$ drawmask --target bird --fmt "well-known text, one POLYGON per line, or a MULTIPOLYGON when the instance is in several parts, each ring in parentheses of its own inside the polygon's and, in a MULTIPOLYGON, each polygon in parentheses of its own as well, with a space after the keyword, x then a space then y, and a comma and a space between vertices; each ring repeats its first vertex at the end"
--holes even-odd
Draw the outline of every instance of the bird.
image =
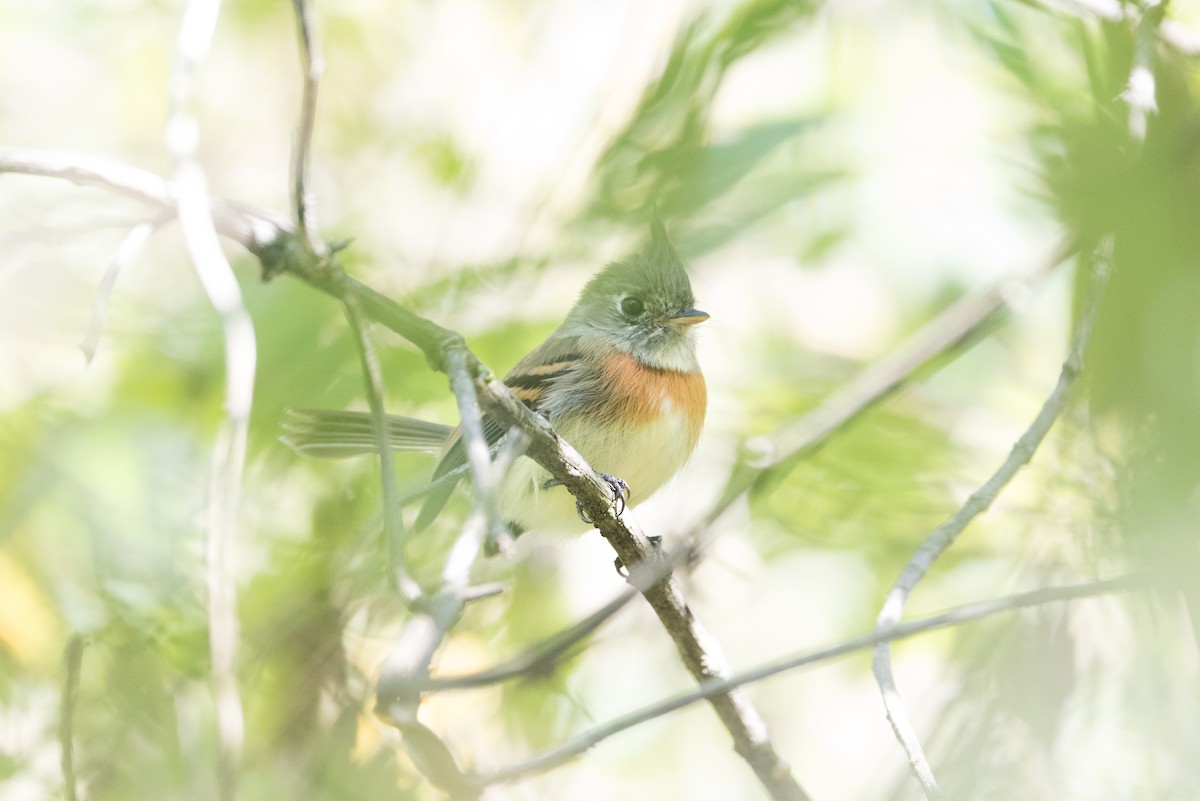
MULTIPOLYGON (((707 404, 707 389, 697 356, 694 326, 710 318, 696 307, 689 276, 661 221, 654 215, 648 239, 630 255, 609 264, 589 280, 563 322, 502 379, 517 398, 548 421, 615 490, 619 514, 626 500, 649 498, 686 464, 699 441, 707 404)), ((500 511, 514 536, 531 530, 578 534, 589 522, 571 495, 530 458, 520 458, 510 466, 497 492, 500 511)), ((281 439, 301 454, 334 457, 377 452, 378 446, 369 412, 295 409, 281 439)), ((388 415, 390 445, 393 449, 438 451, 440 456, 432 476, 435 482, 467 462, 460 428, 397 415, 388 415)), ((428 527, 449 500, 456 482, 446 482, 427 496, 413 526, 418 531, 428 527)), ((482 423, 489 446, 496 447, 506 429, 485 415, 482 423)))

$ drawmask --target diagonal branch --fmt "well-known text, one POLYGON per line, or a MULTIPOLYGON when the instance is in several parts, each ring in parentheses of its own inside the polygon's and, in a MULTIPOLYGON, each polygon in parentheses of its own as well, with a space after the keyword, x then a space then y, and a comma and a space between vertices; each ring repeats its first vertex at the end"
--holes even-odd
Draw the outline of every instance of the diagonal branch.
POLYGON ((721 494, 700 521, 692 526, 685 538, 693 542, 700 540, 735 502, 749 492, 762 492, 802 460, 815 452, 831 438, 903 387, 924 369, 953 351, 977 341, 981 333, 1010 308, 1015 298, 1023 297, 1030 288, 1076 251, 1072 241, 1062 241, 1042 262, 1023 274, 1002 281, 984 291, 963 296, 934 317, 882 359, 870 365, 812 410, 776 434, 749 439, 721 494))
POLYGON ((292 155, 292 197, 296 222, 310 252, 319 257, 328 255, 329 248, 321 237, 316 221, 314 201, 308 189, 309 157, 316 115, 317 95, 325 64, 307 0, 292 0, 297 22, 304 72, 300 119, 296 132, 292 155))
POLYGON ((91 319, 88 330, 79 346, 89 364, 93 361, 103 331, 109 302, 118 276, 125 266, 138 256, 161 221, 144 221, 132 228, 121 242, 98 286, 91 319))
MULTIPOLYGON (((463 440, 472 483, 473 503, 482 516, 485 536, 499 551, 506 551, 511 547, 512 536, 500 513, 498 499, 499 475, 492 462, 483 427, 483 416, 473 377, 472 360, 465 348, 457 348, 446 355, 445 362, 452 390, 458 406, 463 440)), ((474 371, 481 369, 476 362, 474 371)))
MULTIPOLYGON (((471 801, 478 797, 478 789, 458 765, 449 748, 440 737, 417 719, 422 685, 428 681, 430 666, 434 655, 469 601, 483 596, 469 585, 470 570, 480 553, 486 537, 484 514, 477 506, 463 526, 444 565, 441 586, 437 592, 419 599, 414 614, 388 653, 381 667, 376 692, 376 712, 398 728, 424 777, 456 798, 471 801)), ((510 432, 495 459, 495 468, 501 475, 524 450, 527 441, 521 432, 510 432)))
POLYGON ((388 421, 383 400, 383 378, 377 352, 369 334, 368 325, 356 297, 351 294, 344 297, 344 307, 348 323, 355 335, 354 339, 364 374, 364 380, 378 452, 382 490, 385 549, 389 562, 388 579, 409 606, 421 596, 421 588, 408 573, 405 552, 405 531, 401 513, 402 501, 398 493, 393 455, 389 446, 388 421))
POLYGON ((159 208, 165 211, 173 211, 172 191, 168 182, 157 174, 118 161, 82 154, 7 147, 0 149, 0 173, 22 174, 63 179, 79 185, 100 188, 159 208))
POLYGON ((980 330, 1010 306, 1014 298, 1024 297, 1029 287, 1037 282, 1074 252, 1076 246, 1067 240, 1058 244, 1044 260, 1024 274, 1005 279, 982 292, 963 295, 884 357, 866 368, 832 394, 817 407, 777 434, 755 438, 746 443, 746 449, 754 454, 753 464, 765 471, 784 472, 814 450, 832 433, 845 425, 870 406, 888 397, 929 363, 979 334, 980 330))
MULTIPOLYGON (((172 217, 177 216, 176 201, 177 186, 155 173, 121 162, 91 155, 24 148, 0 147, 0 173, 18 174, 56 178, 82 186, 98 188, 145 204, 172 217)), ((209 198, 212 217, 218 232, 236 242, 261 259, 277 259, 294 246, 293 228, 287 219, 272 211, 224 199, 209 198)))
POLYGON ((422 691, 435 691, 477 688, 501 683, 518 677, 544 675, 577 644, 584 640, 638 595, 636 589, 630 588, 618 595, 602 607, 576 623, 529 648, 504 663, 474 673, 425 679, 413 689, 422 691))
POLYGON ((1115 578, 1066 586, 1046 588, 990 600, 965 604, 934 616, 875 630, 824 649, 792 655, 726 678, 706 683, 694 690, 656 703, 614 719, 557 748, 524 762, 475 777, 481 786, 514 782, 528 776, 545 772, 573 760, 604 740, 622 732, 732 688, 760 681, 783 673, 833 660, 875 646, 1011 611, 1071 600, 1088 598, 1152 587, 1149 574, 1132 574, 1115 578))
MULTIPOLYGON (((877 620, 877 629, 890 629, 899 623, 908 597, 935 562, 953 543, 970 522, 987 510, 1020 469, 1028 463, 1065 407, 1071 388, 1083 368, 1084 357, 1095 322, 1109 271, 1107 256, 1097 255, 1087 302, 1074 335, 1069 355, 1062 367, 1057 383, 1034 420, 1013 446, 1009 455, 997 470, 954 514, 935 530, 915 552, 886 598, 877 620)), ((893 730, 909 758, 911 768, 929 800, 942 797, 919 740, 901 702, 892 671, 890 646, 885 642, 876 647, 874 653, 874 671, 893 730)))

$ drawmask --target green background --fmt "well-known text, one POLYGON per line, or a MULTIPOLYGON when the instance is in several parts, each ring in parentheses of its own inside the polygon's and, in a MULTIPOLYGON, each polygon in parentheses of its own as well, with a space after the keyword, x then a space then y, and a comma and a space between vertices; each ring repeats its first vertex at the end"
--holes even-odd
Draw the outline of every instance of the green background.
MULTIPOLYGON (((699 305, 713 316, 698 331, 711 404, 701 447, 681 476, 636 513, 644 528, 674 542, 716 499, 743 440, 783 428, 962 295, 1032 271, 1064 240, 1085 254, 1012 297, 1014 309, 954 359, 944 359, 718 523, 703 562, 682 580, 695 609, 738 669, 869 630, 886 592, 917 545, 997 467, 1054 385, 1099 244, 1111 241, 1113 270, 1081 389, 1032 464, 933 570, 909 604, 912 616, 1009 592, 1150 568, 1165 570, 1160 591, 1033 610, 898 645, 896 674, 943 786, 954 798, 1189 800, 1200 796, 1197 506, 1200 457, 1200 120, 1196 47, 1200 4, 977 2, 393 2, 358 0, 315 7, 327 65, 318 114, 311 181, 324 234, 354 240, 343 259, 356 277, 465 336, 486 364, 503 373, 555 326, 589 275, 639 242, 648 205, 656 203, 691 271, 699 305), (1142 114, 1128 91, 1132 74, 1152 77, 1154 108, 1142 114)), ((124 234, 147 215, 137 204, 45 179, 4 175, 0 190, 0 800, 61 796, 57 735, 63 647, 73 631, 87 635, 74 740, 86 799, 216 797, 203 555, 206 481, 225 391, 221 332, 171 223, 119 275, 95 360, 81 357, 98 283, 124 234)), ((377 467, 369 459, 328 462, 299 457, 277 441, 286 407, 365 408, 354 344, 337 303, 286 277, 262 285, 252 258, 229 245, 258 341, 258 370, 235 562, 241 632, 237 671, 248 731, 239 773, 241 798, 437 799, 369 704, 377 664, 407 617, 385 580, 377 467)), ((0 2, 0 144, 100 154, 164 173, 167 86, 181 9, 177 2, 0 2)), ((634 603, 551 675, 426 700, 422 717, 469 767, 497 769, 633 708, 692 686, 646 608, 634 603)), ((215 194, 284 211, 301 76, 288 3, 227 3, 196 89, 202 161, 215 194)), ((749 690, 801 784, 819 800, 919 798, 884 716, 866 655, 758 684, 749 690)), ((517 799, 753 799, 760 792, 709 709, 700 704, 608 741, 567 767, 487 796, 517 799)), ((503 581, 507 593, 472 606, 435 663, 444 674, 479 669, 598 608, 623 587, 595 533, 567 542, 523 537, 515 557, 477 565, 477 579, 503 581)), ((445 382, 411 346, 377 329, 391 411, 453 423, 456 409, 445 382)), ((433 581, 469 503, 464 497, 409 550, 417 577, 433 581)), ((432 462, 411 453, 396 457, 403 489, 420 487, 432 462)))

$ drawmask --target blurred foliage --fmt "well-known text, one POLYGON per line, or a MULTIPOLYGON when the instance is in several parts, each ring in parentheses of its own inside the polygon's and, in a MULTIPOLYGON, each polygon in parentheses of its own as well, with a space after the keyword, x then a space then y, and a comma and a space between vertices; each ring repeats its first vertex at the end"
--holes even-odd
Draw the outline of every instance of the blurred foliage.
MULTIPOLYGON (((926 80, 921 61, 879 64, 899 41, 952 48, 1013 139, 987 153, 1022 196, 1022 213, 1059 227, 1078 242, 1077 298, 1101 261, 1114 270, 1077 404, 1001 502, 946 556, 914 600, 927 608, 1156 564, 1185 578, 1185 591, 1022 613, 898 647, 902 686, 927 725, 929 752, 952 797, 1076 799, 1200 797, 1200 711, 1195 650, 1200 629, 1200 330, 1200 121, 1196 59, 1155 37, 1164 15, 1200 25, 1193 6, 1121 3, 1121 20, 1100 20, 1004 0, 856 11, 853 4, 744 0, 690 9, 663 41, 653 73, 594 152, 587 184, 547 215, 562 229, 549 243, 535 236, 544 208, 526 208, 505 245, 474 250, 474 203, 512 205, 479 142, 504 133, 462 109, 436 116, 407 84, 456 87, 455 64, 433 60, 445 37, 525 63, 569 26, 547 3, 359 3, 320 8, 330 71, 317 131, 318 195, 339 236, 361 237, 343 254, 350 269, 401 293, 403 302, 468 331, 479 356, 501 373, 545 336, 559 311, 535 293, 543 281, 575 287, 572 259, 590 272, 609 237, 632 239, 653 206, 668 220, 715 309, 749 296, 753 304, 706 324, 726 357, 709 372, 714 399, 701 466, 722 478, 741 437, 770 432, 794 420, 959 294, 987 282, 974 264, 927 279, 881 257, 908 243, 871 240, 862 205, 879 158, 853 145, 873 122, 895 121, 882 152, 914 145, 901 130, 923 116, 930 129, 962 123, 934 89, 922 109, 892 108, 867 84, 926 80), (399 200, 403 191, 465 226, 445 229, 453 265, 407 245, 433 225, 399 200), (722 110, 738 69, 775 103, 764 113, 722 110), (830 88, 811 98, 797 89, 795 50, 823 64, 830 88), (1142 128, 1128 99, 1135 70, 1152 77, 1155 103, 1142 128), (804 305, 827 281, 850 280, 851 298, 830 311, 804 305), (821 334, 772 314, 771 302, 819 313, 821 334), (874 338, 834 340, 840 316, 856 319, 874 338)), ((99 360, 75 381, 30 381, 0 413, 0 801, 61 795, 56 734, 62 649, 71 631, 88 636, 74 737, 86 799, 215 798, 215 726, 209 687, 203 548, 205 482, 224 392, 221 331, 170 240, 121 277, 143 293, 115 299, 99 360)), ((377 467, 369 460, 303 460, 276 442, 287 407, 365 407, 353 340, 337 304, 292 281, 256 282, 253 262, 237 257, 258 339, 258 371, 238 556, 239 676, 247 727, 241 798, 434 799, 392 731, 371 715, 373 673, 406 617, 386 578, 377 467)), ((915 547, 998 464, 1047 391, 1071 324, 1071 305, 1051 287, 960 355, 846 428, 723 528, 696 584, 697 607, 739 665, 858 633, 915 547), (796 579, 795 564, 833 553, 850 567, 796 579)), ((96 124, 97 147, 163 166, 157 143, 175 7, 158 2, 0 5, 0 129, 23 145, 88 146, 69 137, 96 124), (31 93, 99 74, 122 75, 38 106, 31 93), (14 69, 37 48, 69 64, 62 72, 14 69), (105 39, 128 23, 141 43, 120 52, 105 39)), ((496 769, 633 707, 689 686, 669 646, 640 609, 548 672, 493 689, 437 697, 422 712, 467 765, 496 769)), ((298 83, 286 6, 258 1, 228 7, 205 98, 205 147, 221 191, 285 203, 286 144, 298 83)), ((916 798, 904 761, 881 720, 864 659, 812 675, 754 690, 799 777, 820 798, 916 798)), ((559 548, 522 540, 516 558, 478 565, 476 581, 502 581, 508 592, 468 608, 436 668, 452 674, 491 665, 571 623, 620 589, 604 548, 586 538, 559 548)), ((755 798, 724 736, 704 709, 650 724, 549 777, 495 793, 497 798, 755 798)), ((13 182, 0 230, 7 298, 60 266, 84 287, 84 310, 108 250, 48 257, 91 221, 51 215, 75 190, 48 197, 13 182)), ((456 411, 443 379, 393 335, 375 330, 392 410, 450 422, 456 411)), ((433 586, 468 501, 461 499, 408 553, 414 575, 433 586)), ((43 322, 73 332, 80 320, 57 312, 77 299, 67 290, 23 313, 20 343, 39 359, 43 322)), ((711 477, 686 485, 671 535, 715 492, 711 477)), ((883 213, 901 220, 923 186, 947 176, 915 173, 883 213)), ((427 480, 426 456, 397 455, 402 493, 427 480)), ((907 235, 921 241, 961 224, 955 217, 907 235)), ((520 120, 532 145, 548 116, 520 120)), ((488 63, 465 80, 492 87, 488 63)))
MULTIPOLYGON (((702 12, 681 31, 661 76, 648 86, 638 107, 628 123, 599 158, 593 180, 592 213, 626 219, 645 219, 652 204, 664 218, 689 218, 727 194, 777 148, 800 135, 821 119, 803 116, 761 123, 747 128, 730 141, 712 142, 709 121, 712 104, 728 70, 738 61, 776 37, 784 36, 817 9, 813 4, 791 0, 753 0, 737 6, 726 18, 714 22, 715 14, 702 12)), ((736 223, 746 224, 774 210, 836 176, 827 170, 810 174, 785 174, 775 170, 759 178, 773 186, 773 191, 756 190, 757 202, 742 205, 736 223)), ((694 256, 721 243, 723 238, 710 233, 682 249, 685 256, 694 256)))
MULTIPOLYGON (((994 2, 991 9, 1002 23, 1004 40, 989 39, 1004 65, 1042 107, 1044 119, 1034 143, 1041 160, 1046 193, 1064 222, 1077 234, 1084 253, 1102 252, 1101 260, 1085 262, 1090 269, 1111 268, 1113 275, 1092 346, 1087 381, 1094 412, 1114 418, 1129 458, 1121 461, 1121 545, 1140 551, 1143 558, 1165 559, 1187 576, 1200 575, 1200 542, 1195 531, 1200 473, 1200 380, 1200 278, 1195 259, 1200 250, 1200 226, 1196 225, 1200 188, 1200 112, 1196 102, 1197 76, 1193 60, 1153 40, 1166 6, 1147 6, 1125 20, 1086 27, 1074 21, 1055 21, 1064 38, 1078 42, 1078 83, 1065 84, 1028 59, 1037 27, 1044 36, 1044 13, 1019 19, 994 2), (1152 110, 1141 123, 1138 110, 1130 107, 1132 73, 1145 69, 1153 82, 1152 110)), ((1089 270, 1079 272, 1080 294, 1087 289, 1089 270)))

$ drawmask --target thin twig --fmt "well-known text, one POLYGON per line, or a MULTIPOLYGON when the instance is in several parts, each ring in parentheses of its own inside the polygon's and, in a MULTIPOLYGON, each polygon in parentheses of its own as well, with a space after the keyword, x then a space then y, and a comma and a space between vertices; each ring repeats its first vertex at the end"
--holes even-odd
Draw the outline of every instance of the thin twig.
POLYGON ((480 786, 511 782, 555 768, 581 755, 602 741, 619 733, 720 693, 800 668, 830 661, 870 647, 927 632, 952 627, 1005 612, 1063 601, 1094 597, 1153 586, 1148 574, 1135 574, 1111 579, 1060 587, 1046 588, 986 601, 965 604, 934 616, 875 630, 825 649, 793 655, 726 678, 708 682, 693 690, 619 717, 592 730, 553 750, 522 763, 475 777, 480 786))
POLYGON ((318 91, 325 64, 315 32, 309 6, 306 0, 293 0, 297 22, 304 68, 304 78, 300 118, 295 137, 292 167, 293 203, 298 228, 302 232, 308 248, 315 256, 322 258, 328 255, 328 247, 320 235, 316 220, 314 204, 308 186, 309 158, 315 121, 318 91))
MULTIPOLYGON (((428 599, 428 611, 419 612, 410 618, 382 664, 376 690, 376 714, 398 729, 420 773, 434 785, 453 794, 474 798, 469 780, 443 739, 417 719, 421 694, 407 691, 414 678, 426 676, 433 656, 461 609, 461 600, 446 594, 440 594, 428 599)), ((482 541, 481 515, 474 511, 462 528, 466 539, 482 541)))
MULTIPOLYGON (((461 529, 443 568, 442 585, 436 593, 422 598, 414 614, 384 660, 376 690, 376 712, 399 729, 421 773, 433 783, 456 798, 473 799, 478 796, 474 786, 458 765, 449 747, 438 735, 417 719, 421 697, 420 686, 426 682, 434 655, 461 614, 465 604, 482 595, 469 583, 471 567, 478 558, 486 537, 485 516, 477 504, 461 529)), ((523 432, 509 432, 493 466, 502 474, 524 450, 527 440, 523 432)))
MULTIPOLYGON (((443 590, 453 592, 461 598, 469 586, 470 570, 490 536, 487 530, 487 514, 479 500, 475 498, 475 507, 479 524, 478 529, 472 531, 472 538, 460 537, 446 559, 442 576, 443 590), (484 541, 476 541, 474 534, 482 535, 484 541)), ((514 429, 505 436, 497 454, 495 462, 489 462, 488 468, 497 479, 503 476, 511 466, 524 452, 528 445, 528 438, 523 432, 514 429)), ((504 536, 511 540, 508 530, 504 527, 504 536)), ((498 540, 492 539, 491 544, 496 545, 498 540)))
POLYGON ((417 718, 422 695, 413 688, 427 678, 434 655, 460 616, 468 597, 467 579, 470 567, 478 556, 484 540, 484 524, 481 510, 474 508, 460 530, 447 561, 443 586, 433 595, 425 597, 382 663, 376 689, 376 713, 396 727, 402 735, 415 764, 427 780, 456 797, 475 798, 471 785, 446 742, 417 718))
POLYGON ((445 356, 446 370, 459 410, 463 443, 468 463, 471 467, 472 495, 473 503, 483 516, 485 536, 501 550, 507 550, 511 543, 511 534, 500 513, 497 495, 499 481, 491 460, 489 448, 483 428, 483 417, 473 379, 475 371, 464 349, 452 348, 445 356))
MULTIPOLYGON (((908 596, 935 562, 956 539, 969 523, 989 508, 999 494, 1031 458, 1066 405, 1070 390, 1083 367, 1084 357, 1095 322, 1109 270, 1106 256, 1100 255, 1095 260, 1096 268, 1093 274, 1087 302, 1074 335, 1071 348, 1054 388, 1034 420, 1013 446, 1009 455, 991 477, 948 519, 930 534, 906 565, 896 583, 888 594, 877 620, 877 628, 887 630, 899 624, 908 596)), ((915 730, 907 715, 894 680, 889 644, 881 643, 874 651, 874 671, 888 716, 896 736, 907 755, 914 775, 931 801, 942 797, 915 730)))
POLYGON ((225 417, 215 444, 209 482, 206 551, 209 635, 218 736, 218 769, 220 798, 230 801, 237 796, 237 767, 244 735, 244 721, 235 670, 239 623, 229 553, 236 541, 237 514, 255 377, 256 345, 253 326, 243 304, 237 280, 222 251, 213 218, 205 175, 197 159, 199 127, 191 108, 195 73, 208 52, 220 9, 220 0, 190 0, 185 7, 170 84, 170 106, 165 143, 174 163, 175 204, 186 248, 210 302, 221 317, 225 339, 226 377, 225 417))
POLYGON ((209 483, 206 560, 208 576, 210 642, 219 731, 222 798, 230 801, 236 797, 236 764, 242 745, 244 725, 235 671, 239 626, 230 553, 237 540, 237 510, 239 505, 256 368, 256 341, 253 325, 245 309, 232 269, 221 252, 208 210, 202 173, 184 166, 180 180, 179 218, 186 242, 209 298, 222 317, 225 338, 226 374, 225 416, 214 447, 209 483))
POLYGON ((138 256, 161 221, 147 221, 138 224, 124 237, 103 276, 97 289, 91 320, 86 334, 79 347, 84 354, 86 362, 90 364, 94 358, 103 330, 110 298, 117 279, 123 268, 138 256))
POLYGON ((519 654, 501 664, 472 673, 426 679, 411 689, 423 692, 475 688, 497 684, 518 677, 545 674, 576 645, 589 636, 634 599, 657 583, 679 566, 692 561, 691 549, 684 549, 665 556, 626 577, 630 587, 587 617, 527 648, 519 654))
MULTIPOLYGON (((99 188, 145 204, 172 217, 176 216, 175 187, 161 176, 125 163, 89 155, 23 148, 0 147, 0 173, 31 175, 61 179, 82 186, 99 188)), ((287 243, 293 234, 288 220, 274 212, 250 205, 217 198, 210 198, 211 211, 218 231, 239 244, 261 259, 275 258, 278 251, 291 256, 287 243)))
POLYGON ((414 689, 424 692, 477 688, 502 683, 514 678, 544 675, 576 645, 588 637, 639 594, 636 589, 628 589, 585 618, 554 634, 503 663, 487 669, 467 674, 429 678, 417 684, 414 689))
POLYGON ((63 179, 79 185, 100 188, 168 211, 172 210, 173 202, 168 182, 160 176, 149 171, 116 161, 84 154, 68 153, 21 148, 3 147, 0 151, 0 173, 24 174, 63 179))
MULTIPOLYGON (((798 420, 774 435, 754 438, 745 443, 742 454, 716 501, 683 538, 697 544, 730 507, 748 491, 761 490, 770 482, 779 480, 787 471, 820 448, 829 440, 908 383, 923 369, 954 350, 976 341, 984 330, 1075 250, 1073 242, 1065 241, 1058 244, 1048 257, 1031 270, 1019 276, 1005 279, 982 292, 966 295, 951 304, 879 361, 872 364, 798 420)), ((693 546, 695 552, 704 549, 701 543, 693 546)))
MULTIPOLYGON (((518 677, 545 674, 575 646, 593 633, 631 601, 660 581, 680 565, 691 561, 692 553, 688 548, 658 559, 628 576, 629 588, 587 617, 527 648, 519 654, 501 664, 472 673, 423 679, 409 688, 413 691, 426 692, 475 688, 497 684, 518 677)), ((503 456, 503 450, 497 458, 498 464, 503 456)), ((509 438, 520 432, 510 431, 509 438)))
POLYGON ((964 295, 941 312, 879 361, 868 366, 814 409, 778 434, 748 440, 746 450, 755 456, 749 460, 752 466, 777 471, 786 469, 811 452, 833 432, 841 428, 868 408, 888 397, 932 361, 978 334, 980 330, 1017 300, 1074 251, 1074 244, 1064 241, 1055 246, 1051 254, 1029 272, 1005 279, 982 292, 964 295))
POLYGON ((363 371, 365 387, 377 444, 382 490, 385 548, 389 561, 388 580, 410 606, 421 594, 421 589, 408 573, 405 552, 405 530, 401 513, 402 505, 398 492, 393 456, 389 444, 388 421, 383 398, 383 377, 377 353, 357 297, 349 293, 342 298, 346 316, 352 330, 363 371))
POLYGON ((75 634, 70 637, 64 653, 64 662, 65 672, 63 681, 59 727, 60 761, 64 784, 64 797, 66 801, 76 801, 78 794, 77 782, 74 761, 74 738, 73 734, 74 718, 80 680, 83 652, 89 642, 83 635, 75 634))

